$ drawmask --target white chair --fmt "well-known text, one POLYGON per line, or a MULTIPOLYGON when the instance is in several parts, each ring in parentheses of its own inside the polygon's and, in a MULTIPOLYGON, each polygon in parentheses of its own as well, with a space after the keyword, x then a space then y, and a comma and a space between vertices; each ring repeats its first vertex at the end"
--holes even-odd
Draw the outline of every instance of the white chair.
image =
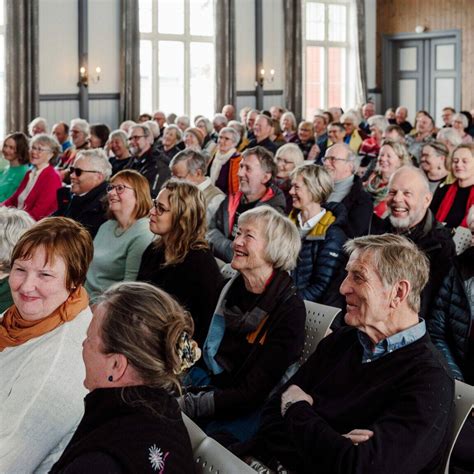
POLYGON ((195 473, 200 474, 208 473, 215 474, 256 474, 253 469, 213 439, 207 436, 205 432, 186 415, 182 413, 183 420, 188 431, 193 451, 193 455, 195 462, 195 473))
POLYGON ((306 313, 305 336, 303 351, 298 362, 302 365, 315 350, 320 341, 326 336, 332 323, 341 310, 337 308, 316 303, 305 300, 306 313))
POLYGON ((228 264, 224 264, 220 269, 221 274, 222 274, 225 279, 230 279, 234 277, 237 273, 237 271, 232 268, 229 262, 228 264))
POLYGON ((449 467, 452 451, 462 428, 468 416, 470 416, 471 412, 474 408, 474 386, 471 386, 457 380, 455 382, 455 396, 454 405, 455 403, 454 414, 453 429, 451 442, 450 444, 448 456, 445 468, 445 474, 449 474, 449 467))
POLYGON ((455 244, 456 250, 456 254, 459 255, 471 245, 471 240, 472 238, 470 230, 467 228, 459 226, 455 229, 455 233, 453 236, 453 240, 455 244))

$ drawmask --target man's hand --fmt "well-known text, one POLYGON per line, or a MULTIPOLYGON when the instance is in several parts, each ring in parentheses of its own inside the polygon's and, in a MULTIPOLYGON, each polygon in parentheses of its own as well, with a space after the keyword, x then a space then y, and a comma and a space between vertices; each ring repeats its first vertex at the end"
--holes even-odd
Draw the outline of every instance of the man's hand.
POLYGON ((291 385, 282 395, 281 400, 281 413, 283 417, 290 405, 296 402, 301 401, 305 401, 312 406, 314 402, 312 397, 301 389, 301 388, 295 385, 291 385))
POLYGON ((364 429, 355 429, 346 434, 342 435, 343 436, 351 440, 351 442, 355 445, 368 441, 374 434, 373 431, 364 429))

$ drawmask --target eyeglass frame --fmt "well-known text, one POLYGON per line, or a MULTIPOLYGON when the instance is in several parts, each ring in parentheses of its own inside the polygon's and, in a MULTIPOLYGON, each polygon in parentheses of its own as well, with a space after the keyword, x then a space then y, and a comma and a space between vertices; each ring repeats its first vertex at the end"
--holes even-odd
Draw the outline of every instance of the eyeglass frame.
POLYGON ((326 161, 327 161, 334 164, 336 161, 349 162, 353 160, 347 159, 344 159, 332 156, 325 156, 321 159, 323 163, 326 161))
POLYGON ((160 216, 167 212, 171 212, 171 209, 165 209, 161 203, 159 203, 158 198, 156 198, 152 200, 153 206, 157 215, 160 216), (161 208, 159 207, 161 204, 161 208))
POLYGON ((69 173, 72 174, 74 173, 77 177, 79 177, 83 174, 81 173, 97 173, 102 174, 102 172, 101 171, 93 170, 87 170, 79 168, 72 166, 70 166, 69 169, 69 173))
POLYGON ((118 196, 119 195, 123 194, 123 193, 125 189, 129 189, 134 191, 134 188, 131 187, 123 184, 116 184, 110 183, 106 186, 106 190, 107 194, 110 194, 114 189, 118 196))

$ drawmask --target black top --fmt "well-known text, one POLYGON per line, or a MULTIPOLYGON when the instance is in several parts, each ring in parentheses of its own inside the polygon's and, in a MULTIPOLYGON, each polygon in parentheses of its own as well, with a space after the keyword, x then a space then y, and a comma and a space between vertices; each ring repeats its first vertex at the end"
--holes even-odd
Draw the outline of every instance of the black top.
POLYGON ((147 281, 168 292, 180 302, 192 315, 195 325, 195 333, 194 337, 201 347, 207 334, 210 322, 224 281, 212 252, 208 249, 190 250, 183 261, 178 264, 164 266, 164 248, 156 248, 156 244, 152 242, 143 253, 137 281, 147 281))
POLYGON ((409 474, 439 472, 451 434, 450 427, 453 414, 454 383, 440 354, 433 346, 427 334, 417 341, 371 362, 362 363, 363 350, 355 328, 342 328, 321 341, 316 351, 282 389, 265 407, 259 432, 250 450, 260 459, 271 465, 276 458, 286 467, 299 473, 330 473, 334 474, 371 473, 409 474), (280 404, 282 392, 293 383, 312 396, 314 405, 301 401, 290 406, 282 419, 280 404), (371 439, 356 446, 347 438, 341 436, 356 428, 373 430, 374 435, 371 439))
POLYGON ((162 389, 145 386, 97 389, 85 397, 85 413, 74 435, 60 458, 50 472, 57 473, 77 474, 86 472, 91 473, 155 473, 160 472, 181 474, 194 473, 194 466, 192 450, 188 434, 175 398, 162 389))
MULTIPOLYGON (((447 227, 454 228, 460 225, 467 213, 467 205, 472 186, 470 186, 463 188, 458 188, 454 201, 448 214, 446 217, 445 222, 447 227)), ((451 185, 447 186, 439 186, 435 191, 430 208, 435 215, 438 211, 441 204, 445 197, 447 192, 451 185)))
POLYGON ((248 145, 246 149, 248 149, 252 148, 256 146, 261 146, 265 148, 272 153, 275 154, 278 148, 278 146, 269 138, 265 138, 265 139, 259 142, 255 139, 251 140, 248 145))

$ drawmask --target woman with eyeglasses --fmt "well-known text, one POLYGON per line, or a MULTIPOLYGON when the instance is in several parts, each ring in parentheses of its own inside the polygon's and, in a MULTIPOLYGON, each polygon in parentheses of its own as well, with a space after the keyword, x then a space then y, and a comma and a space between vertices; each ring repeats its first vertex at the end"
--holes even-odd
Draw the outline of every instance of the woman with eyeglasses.
POLYGON ((154 203, 149 215, 149 229, 158 237, 148 247, 143 254, 137 280, 149 282, 165 290, 178 300, 192 315, 195 325, 195 338, 201 346, 204 341, 212 315, 218 299, 223 280, 215 259, 206 240, 207 223, 206 218, 206 206, 203 194, 195 185, 188 182, 171 179, 165 183, 154 203))
POLYGON ((101 225, 94 241, 94 257, 87 274, 86 287, 92 302, 96 301, 99 295, 115 283, 123 281, 135 281, 137 276, 143 252, 153 240, 154 234, 149 230, 147 215, 152 204, 149 185, 147 179, 134 170, 123 170, 112 177, 107 189, 108 210, 107 214, 109 219, 101 225))
POLYGON ((54 137, 44 134, 40 134, 33 137, 30 144, 30 162, 33 168, 27 172, 14 194, 1 204, 8 207, 15 207, 26 211, 37 221, 50 215, 57 210, 57 200, 56 195, 57 191, 62 185, 61 178, 49 161, 55 161, 61 151, 61 147, 54 137))

